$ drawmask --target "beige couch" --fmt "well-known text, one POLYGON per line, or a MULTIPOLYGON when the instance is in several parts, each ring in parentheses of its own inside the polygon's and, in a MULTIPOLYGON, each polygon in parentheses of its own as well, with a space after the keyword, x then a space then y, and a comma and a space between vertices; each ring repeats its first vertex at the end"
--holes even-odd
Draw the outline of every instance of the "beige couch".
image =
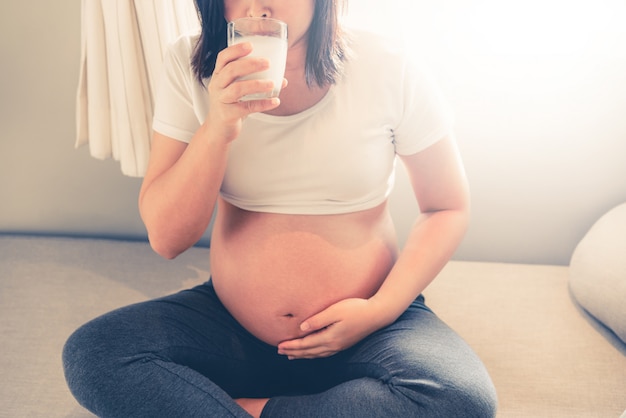
POLYGON ((574 417, 589 418, 618 417, 626 411, 626 346, 613 334, 593 319, 574 302, 568 289, 569 268, 564 266, 521 265, 472 262, 451 262, 432 285, 427 289, 426 298, 432 309, 463 336, 482 358, 491 374, 499 396, 499 417, 574 417))
MULTIPOLYGON (((626 346, 591 318, 573 302, 568 291, 569 267, 502 264, 454 261, 448 265, 426 293, 427 303, 471 344, 486 363, 498 390, 500 403, 499 417, 587 417, 618 418, 626 407, 626 346)), ((74 401, 64 383, 60 355, 63 342, 76 327, 93 317, 119 306, 173 292, 206 280, 209 274, 208 248, 193 248, 174 261, 161 260, 144 242, 0 235, 0 367, 2 374, 0 385, 0 417, 85 417, 92 416, 74 401)))

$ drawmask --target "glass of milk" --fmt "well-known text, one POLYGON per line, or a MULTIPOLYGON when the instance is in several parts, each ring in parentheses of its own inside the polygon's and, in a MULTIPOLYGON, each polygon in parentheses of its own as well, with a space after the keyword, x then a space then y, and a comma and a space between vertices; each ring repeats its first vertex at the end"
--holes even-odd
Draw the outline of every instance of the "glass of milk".
POLYGON ((242 80, 268 79, 273 81, 275 87, 272 92, 252 94, 242 97, 242 101, 277 97, 282 86, 285 70, 287 51, 287 24, 279 20, 268 18, 247 17, 234 20, 228 23, 228 46, 249 41, 252 45, 253 49, 248 57, 263 57, 268 59, 270 63, 269 69, 240 78, 242 80))

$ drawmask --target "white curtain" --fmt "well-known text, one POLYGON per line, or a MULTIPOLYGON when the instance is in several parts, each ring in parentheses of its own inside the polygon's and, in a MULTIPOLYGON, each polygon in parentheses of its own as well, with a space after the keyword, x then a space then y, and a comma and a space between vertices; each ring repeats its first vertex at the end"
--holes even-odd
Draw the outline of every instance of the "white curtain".
POLYGON ((198 29, 199 25, 193 0, 82 0, 81 53, 80 71, 77 98, 77 129, 76 148, 89 143, 90 155, 99 159, 113 158, 120 162, 122 172, 127 176, 140 177, 144 175, 149 157, 154 96, 166 47, 181 34, 198 29))

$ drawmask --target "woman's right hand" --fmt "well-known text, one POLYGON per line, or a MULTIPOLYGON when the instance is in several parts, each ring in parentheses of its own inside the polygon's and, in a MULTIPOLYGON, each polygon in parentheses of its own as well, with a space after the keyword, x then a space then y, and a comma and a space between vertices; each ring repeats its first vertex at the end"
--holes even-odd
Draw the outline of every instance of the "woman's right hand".
POLYGON ((252 45, 248 43, 239 43, 224 49, 218 54, 215 69, 208 85, 209 103, 209 111, 205 124, 209 123, 209 128, 216 138, 228 143, 236 139, 239 134, 243 120, 251 113, 268 111, 279 106, 280 100, 276 98, 245 101, 240 100, 243 96, 254 93, 269 92, 274 88, 272 80, 251 80, 243 81, 237 80, 242 76, 266 70, 269 66, 269 62, 266 58, 251 57, 245 58, 252 50, 252 45))

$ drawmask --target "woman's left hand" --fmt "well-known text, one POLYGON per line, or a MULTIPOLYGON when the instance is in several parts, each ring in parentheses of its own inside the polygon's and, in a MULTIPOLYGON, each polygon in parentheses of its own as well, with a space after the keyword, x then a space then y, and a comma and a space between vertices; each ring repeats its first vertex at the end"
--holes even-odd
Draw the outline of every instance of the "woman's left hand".
POLYGON ((371 300, 354 298, 340 301, 304 321, 300 327, 303 332, 310 333, 305 336, 297 339, 281 342, 278 346, 278 353, 286 356, 290 359, 308 359, 328 357, 333 355, 352 346, 367 336, 383 326, 379 313, 371 300))

